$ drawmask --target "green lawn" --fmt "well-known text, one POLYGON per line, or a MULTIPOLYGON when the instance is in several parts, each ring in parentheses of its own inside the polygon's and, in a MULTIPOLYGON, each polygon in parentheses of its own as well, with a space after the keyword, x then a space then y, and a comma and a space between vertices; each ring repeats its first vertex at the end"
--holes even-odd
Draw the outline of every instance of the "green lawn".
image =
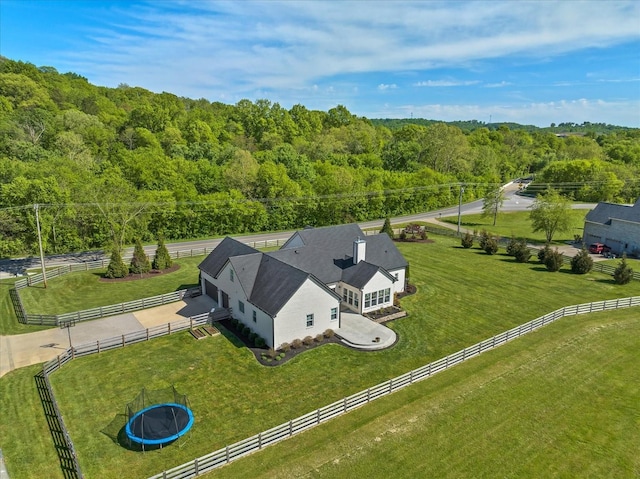
POLYGON ((566 318, 488 353, 300 435, 206 475, 210 479, 247 477, 256 478, 290 477, 345 479, 365 477, 372 479, 427 477, 445 479, 509 477, 608 478, 637 478, 640 471, 640 356, 638 350, 640 323, 637 310, 566 318))
MULTIPOLYGON (((503 255, 490 256, 476 249, 466 250, 459 247, 457 239, 436 237, 436 243, 399 245, 411 265, 411 281, 418 286, 418 293, 403 300, 403 305, 411 315, 390 325, 399 334, 399 342, 393 349, 377 352, 359 352, 331 345, 308 352, 277 368, 261 367, 249 352, 224 336, 195 341, 187 332, 119 350, 75 360, 51 377, 57 398, 79 454, 82 467, 88 478, 122 477, 123 471, 130 477, 144 477, 187 461, 400 374, 565 305, 638 294, 637 283, 617 287, 609 277, 595 273, 577 277, 565 271, 550 273, 536 263, 520 264, 503 255), (141 389, 164 387, 172 384, 189 397, 197 422, 185 443, 143 454, 130 452, 112 442, 102 431, 141 389)), ((30 439, 21 429, 6 426, 1 446, 8 462, 20 463, 22 454, 10 445, 28 443, 30 439)), ((21 397, 12 393, 13 379, 23 381, 23 371, 18 369, 0 380, 6 403, 20 403, 21 397)), ((50 465, 43 464, 28 471, 10 471, 13 478, 50 476, 50 465)))
MULTIPOLYGON (((533 233, 529 216, 529 212, 505 212, 499 214, 497 219, 496 226, 493 226, 493 217, 485 217, 480 214, 472 215, 463 215, 461 218, 461 227, 464 229, 481 231, 485 229, 489 232, 502 237, 507 238, 514 236, 517 238, 525 238, 528 242, 544 244, 546 241, 544 231, 533 233)), ((566 232, 556 234, 553 239, 554 243, 561 243, 567 241, 573 241, 574 235, 578 235, 582 236, 585 215, 590 210, 570 210, 569 214, 571 218, 571 228, 566 232)), ((458 220, 457 216, 441 218, 441 221, 457 225, 458 220)))
POLYGON ((25 325, 18 322, 9 292, 13 287, 14 283, 20 278, 0 280, 0 335, 9 335, 27 333, 46 329, 46 327, 38 326, 25 325))
POLYGON ((76 311, 125 302, 166 293, 198 285, 198 271, 197 266, 205 257, 199 256, 174 261, 181 266, 177 271, 143 280, 109 283, 99 281, 105 269, 99 269, 67 274, 48 281, 48 287, 44 288, 42 284, 22 289, 20 293, 26 311, 32 314, 58 314, 76 311))

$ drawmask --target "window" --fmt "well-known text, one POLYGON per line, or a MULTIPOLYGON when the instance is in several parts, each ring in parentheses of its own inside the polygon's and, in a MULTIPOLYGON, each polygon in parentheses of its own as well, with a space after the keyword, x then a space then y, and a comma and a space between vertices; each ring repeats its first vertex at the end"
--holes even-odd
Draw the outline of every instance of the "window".
POLYGON ((371 306, 376 306, 377 304, 377 292, 373 292, 371 295, 371 306))
POLYGON ((397 273, 394 274, 395 280, 399 280, 399 273, 395 272, 397 273))
POLYGON ((230 269, 230 281, 233 282, 234 282, 234 270, 232 269, 230 269))
POLYGON ((353 291, 349 290, 348 293, 348 302, 349 304, 353 304, 353 291))
POLYGON ((245 307, 243 302, 242 301, 238 301, 239 312, 244 313, 245 311, 245 307))
POLYGON ((365 296, 365 301, 364 306, 365 308, 369 308, 371 305, 371 295, 370 293, 366 293, 365 296))
POLYGON ((254 310, 253 309, 252 316, 253 322, 256 323, 257 321, 257 312, 254 310))
POLYGON ((390 301, 390 288, 388 288, 384 290, 384 302, 387 303, 390 301))
POLYGON ((338 312, 338 308, 336 306, 335 308, 331 308, 331 318, 330 316, 331 321, 333 321, 337 319, 338 312))
POLYGON ((381 290, 379 291, 378 292, 378 304, 382 304, 384 301, 384 292, 385 291, 381 290))
POLYGON ((307 328, 313 327, 314 321, 314 315, 312 314, 307 314, 306 319, 306 324, 307 328))
POLYGON ((343 289, 343 299, 346 303, 347 299, 347 291, 344 287, 343 289))
POLYGON ((358 293, 355 293, 354 296, 354 304, 357 308, 359 305, 359 298, 358 293))

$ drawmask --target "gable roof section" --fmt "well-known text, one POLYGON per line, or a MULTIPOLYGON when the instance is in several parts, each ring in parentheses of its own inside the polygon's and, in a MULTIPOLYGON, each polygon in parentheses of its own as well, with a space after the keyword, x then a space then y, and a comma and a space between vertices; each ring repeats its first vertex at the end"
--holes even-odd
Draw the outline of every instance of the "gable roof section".
POLYGON ((395 282, 395 278, 388 273, 387 271, 380 267, 364 261, 361 261, 357 264, 345 269, 342 276, 342 281, 359 289, 361 289, 374 277, 377 272, 380 272, 393 282, 395 282))
POLYGON ((594 209, 588 212, 585 218, 585 221, 593 223, 604 224, 611 224, 611 219, 617 219, 632 222, 640 223, 640 199, 632 206, 602 202, 598 203, 594 209))
POLYGON ((357 224, 344 225, 322 228, 313 228, 297 231, 281 249, 267 254, 313 275, 326 284, 346 281, 343 277, 344 272, 353 267, 353 242, 359 238, 364 239, 366 244, 365 262, 388 271, 406 267, 408 264, 389 236, 385 234, 366 236, 357 224))
POLYGON ((258 251, 253 248, 230 237, 225 237, 222 241, 198 266, 199 269, 213 277, 217 277, 220 271, 224 266, 230 257, 240 256, 258 253, 258 251))
MULTIPOLYGON (((282 308, 303 284, 309 278, 323 290, 339 299, 336 293, 331 290, 311 275, 261 252, 252 289, 248 297, 250 302, 274 318, 282 308)), ((237 272, 239 277, 246 273, 237 272)))

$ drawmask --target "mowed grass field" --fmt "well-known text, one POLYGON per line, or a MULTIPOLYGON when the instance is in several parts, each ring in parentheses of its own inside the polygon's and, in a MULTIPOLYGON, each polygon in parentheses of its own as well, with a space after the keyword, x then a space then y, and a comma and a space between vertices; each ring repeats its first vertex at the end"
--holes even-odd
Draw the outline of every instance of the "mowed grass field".
MULTIPOLYGON (((524 266, 503 255, 490 256, 476 249, 463 250, 455 239, 435 237, 435 243, 398 245, 411 264, 411 282, 417 285, 418 293, 402 301, 410 315, 389 325, 399 334, 399 342, 393 349, 377 352, 360 352, 333 345, 312 350, 279 367, 269 368, 260 366, 252 355, 231 338, 222 336, 196 341, 185 333, 73 361, 52 376, 56 396, 78 452, 83 471, 88 478, 145 477, 190 460, 400 374, 565 305, 639 294, 638 283, 617 287, 609 277, 595 273, 583 276, 570 275, 566 270, 551 274, 534 262, 524 266), (153 389, 172 385, 188 395, 197 421, 186 440, 160 450, 142 454, 129 451, 114 443, 103 431, 143 387, 153 389)), ((12 478, 61 477, 50 436, 33 441, 33 434, 41 434, 46 425, 36 393, 28 388, 37 367, 13 372, 0 379, 0 400, 3 413, 0 419, 0 441, 12 478), (32 467, 15 466, 24 463, 32 467)), ((640 316, 636 310, 630 319, 640 316)), ((508 355, 501 362, 510 362, 508 355)))
POLYGON ((106 269, 98 269, 68 274, 49 280, 46 288, 41 284, 20 290, 20 295, 27 312, 33 314, 60 314, 120 303, 163 294, 186 288, 198 286, 198 273, 197 266, 205 257, 200 256, 177 260, 173 262, 181 266, 178 270, 168 274, 159 274, 143 281, 99 282, 106 269))
MULTIPOLYGON (((546 240, 544 231, 532 232, 531 223, 528 212, 506 212, 499 213, 495 226, 493 226, 493 217, 479 214, 471 215, 463 215, 461 218, 461 228, 473 231, 476 230, 479 232, 484 229, 493 234, 505 238, 510 238, 513 236, 517 238, 525 238, 528 242, 544 244, 546 240)), ((570 210, 568 214, 570 219, 570 230, 556 233, 553 238, 553 243, 561 243, 574 240, 574 235, 583 235, 584 219, 589 210, 570 210)), ((441 221, 457 225, 458 220, 457 216, 441 218, 441 221)))
POLYGON ((212 479, 294 477, 338 479, 432 478, 448 479, 509 477, 518 478, 562 477, 567 478, 636 478, 640 476, 640 359, 638 352, 640 327, 637 310, 567 318, 382 399, 293 438, 233 463, 205 476, 212 479))

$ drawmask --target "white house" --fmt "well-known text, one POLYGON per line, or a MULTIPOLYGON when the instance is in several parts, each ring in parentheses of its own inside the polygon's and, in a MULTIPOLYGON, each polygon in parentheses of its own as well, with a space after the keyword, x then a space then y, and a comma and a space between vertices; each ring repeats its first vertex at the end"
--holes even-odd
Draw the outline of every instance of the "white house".
POLYGON ((586 245, 596 242, 603 243, 610 247, 615 254, 627 253, 629 255, 640 255, 640 197, 632 206, 602 202, 597 204, 595 208, 587 213, 585 220, 583 238, 586 245))
POLYGON ((203 291, 217 301, 221 307, 232 308, 233 316, 264 338, 268 346, 276 348, 283 343, 323 333, 327 329, 340 328, 340 306, 358 313, 373 311, 393 304, 394 294, 404 291, 407 262, 387 234, 366 236, 356 224, 334 227, 305 229, 294 233, 280 250, 268 253, 262 253, 231 238, 225 238, 199 266, 203 291))

